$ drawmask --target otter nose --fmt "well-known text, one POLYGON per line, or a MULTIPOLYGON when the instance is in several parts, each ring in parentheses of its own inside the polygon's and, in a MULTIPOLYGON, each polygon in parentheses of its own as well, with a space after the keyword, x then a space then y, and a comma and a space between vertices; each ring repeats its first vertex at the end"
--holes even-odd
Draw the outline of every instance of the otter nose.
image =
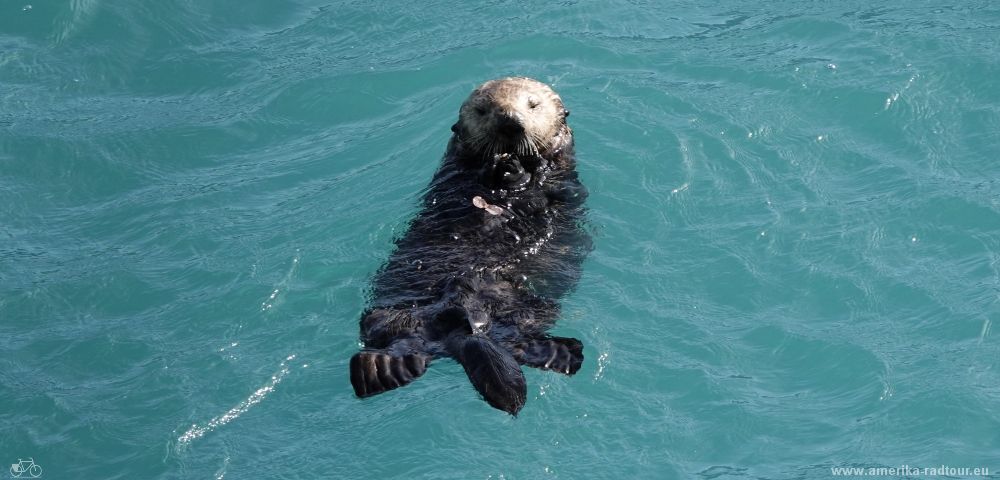
POLYGON ((498 133, 510 137, 518 136, 524 133, 524 127, 520 120, 516 114, 504 114, 499 117, 497 127, 498 133))

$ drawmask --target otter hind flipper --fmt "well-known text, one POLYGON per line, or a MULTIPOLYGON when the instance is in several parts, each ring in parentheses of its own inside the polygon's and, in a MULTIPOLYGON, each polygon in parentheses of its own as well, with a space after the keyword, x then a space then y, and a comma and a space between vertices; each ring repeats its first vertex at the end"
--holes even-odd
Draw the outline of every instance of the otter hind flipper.
POLYGON ((352 357, 350 363, 350 379, 355 392, 358 397, 368 397, 407 385, 423 374, 430 362, 431 357, 420 352, 401 354, 396 354, 387 350, 363 350, 352 357))
POLYGON ((529 339, 514 344, 513 355, 521 364, 545 370, 549 370, 568 375, 573 375, 579 370, 583 361, 583 344, 578 340, 573 338, 559 337, 546 337, 535 339, 529 339))
POLYGON ((527 392, 526 381, 518 363, 507 350, 501 347, 485 336, 481 335, 467 335, 457 341, 456 358, 464 368, 473 386, 491 406, 516 416, 525 403, 527 392))

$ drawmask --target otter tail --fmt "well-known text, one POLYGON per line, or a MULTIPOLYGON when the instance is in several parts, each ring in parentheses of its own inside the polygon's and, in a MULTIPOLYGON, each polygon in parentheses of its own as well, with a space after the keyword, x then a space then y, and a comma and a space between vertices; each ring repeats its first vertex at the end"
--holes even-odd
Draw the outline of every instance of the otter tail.
POLYGON ((458 345, 454 345, 454 355, 465 370, 473 386, 491 406, 516 416, 525 403, 527 391, 525 379, 517 360, 505 349, 483 335, 475 334, 461 337, 458 345))

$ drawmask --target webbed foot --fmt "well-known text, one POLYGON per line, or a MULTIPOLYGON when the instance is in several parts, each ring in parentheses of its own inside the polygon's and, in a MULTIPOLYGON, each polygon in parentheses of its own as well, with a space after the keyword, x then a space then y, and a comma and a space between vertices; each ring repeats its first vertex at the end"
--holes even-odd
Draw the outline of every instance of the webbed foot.
POLYGON ((407 385, 423 374, 430 362, 430 356, 420 353, 394 355, 385 350, 362 350, 352 357, 350 363, 350 379, 357 397, 368 397, 407 385))
POLYGON ((547 337, 536 339, 531 339, 515 344, 513 350, 514 357, 521 364, 545 370, 549 370, 569 375, 575 374, 581 366, 583 361, 583 344, 578 340, 573 338, 559 337, 547 337))

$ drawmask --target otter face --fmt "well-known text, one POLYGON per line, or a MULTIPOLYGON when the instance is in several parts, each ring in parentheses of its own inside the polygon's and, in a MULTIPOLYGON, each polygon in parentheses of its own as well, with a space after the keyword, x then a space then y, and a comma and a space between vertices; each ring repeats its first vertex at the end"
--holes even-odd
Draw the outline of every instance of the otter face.
POLYGON ((569 133, 565 120, 569 113, 564 107, 560 98, 549 86, 536 80, 522 77, 515 77, 488 81, 475 89, 461 107, 458 121, 452 129, 466 148, 487 156, 501 154, 536 155, 543 154, 565 140, 560 137, 569 133))

